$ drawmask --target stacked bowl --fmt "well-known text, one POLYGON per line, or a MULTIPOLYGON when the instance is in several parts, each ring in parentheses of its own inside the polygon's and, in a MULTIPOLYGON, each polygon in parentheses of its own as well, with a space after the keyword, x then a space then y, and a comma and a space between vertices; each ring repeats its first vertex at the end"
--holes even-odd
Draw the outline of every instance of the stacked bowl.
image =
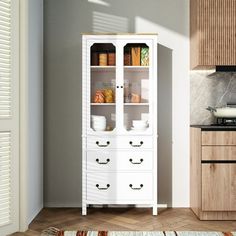
POLYGON ((91 116, 92 120, 91 118, 92 122, 92 128, 96 131, 105 131, 106 129, 106 120, 105 116, 101 116, 93 115, 91 116))
POLYGON ((133 120, 132 122, 133 128, 132 126, 132 130, 142 131, 146 130, 146 129, 148 126, 148 122, 145 120, 133 120))

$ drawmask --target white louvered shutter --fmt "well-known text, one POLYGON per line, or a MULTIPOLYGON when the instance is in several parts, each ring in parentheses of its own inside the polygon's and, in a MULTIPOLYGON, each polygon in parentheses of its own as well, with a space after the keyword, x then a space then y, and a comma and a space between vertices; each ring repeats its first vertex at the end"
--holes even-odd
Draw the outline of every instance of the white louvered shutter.
POLYGON ((11 4, 10 0, 8 1, 0 0, 0 118, 6 118, 10 116, 11 114, 11 4))
POLYGON ((18 231, 19 227, 19 58, 19 11, 19 0, 0 0, 0 235, 3 236, 18 231))
POLYGON ((3 226, 10 223, 10 216, 11 212, 10 208, 11 200, 10 202, 11 188, 10 184, 11 172, 11 157, 10 159, 11 151, 11 133, 9 132, 1 132, 0 135, 0 177, 0 207, 0 226, 3 226))

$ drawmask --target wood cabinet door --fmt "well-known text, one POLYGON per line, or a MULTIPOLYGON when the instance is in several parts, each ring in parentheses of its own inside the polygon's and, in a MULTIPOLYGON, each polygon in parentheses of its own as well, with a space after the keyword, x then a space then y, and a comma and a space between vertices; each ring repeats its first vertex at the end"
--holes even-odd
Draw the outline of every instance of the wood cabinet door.
POLYGON ((236 32, 236 0, 190 0, 190 42, 191 58, 190 56, 191 69, 209 68, 216 65, 235 65, 236 61, 236 40, 235 36, 236 32))
POLYGON ((202 165, 202 211, 236 211, 236 163, 229 164, 215 163, 207 163, 202 165))

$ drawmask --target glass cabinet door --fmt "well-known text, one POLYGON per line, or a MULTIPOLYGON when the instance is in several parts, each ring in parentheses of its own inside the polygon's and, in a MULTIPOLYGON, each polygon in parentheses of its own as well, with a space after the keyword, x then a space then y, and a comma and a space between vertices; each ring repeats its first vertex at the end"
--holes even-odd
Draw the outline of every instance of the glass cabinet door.
POLYGON ((111 43, 94 43, 90 48, 90 86, 90 128, 95 132, 100 132, 102 131, 111 132, 115 129, 116 125, 116 96, 115 92, 116 80, 116 50, 115 46, 111 43))
POLYGON ((124 79, 123 83, 124 91, 124 96, 123 100, 124 112, 123 124, 126 131, 129 131, 142 133, 147 131, 150 125, 150 108, 149 104, 150 100, 150 76, 149 67, 150 61, 149 48, 146 44, 142 43, 129 43, 125 45, 123 52, 124 64, 123 68, 124 72, 124 79))

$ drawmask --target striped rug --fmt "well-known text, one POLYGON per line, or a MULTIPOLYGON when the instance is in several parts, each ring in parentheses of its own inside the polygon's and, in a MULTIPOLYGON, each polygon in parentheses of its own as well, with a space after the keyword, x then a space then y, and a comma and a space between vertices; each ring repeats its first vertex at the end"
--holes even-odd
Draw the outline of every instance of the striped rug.
POLYGON ((41 236, 236 236, 236 232, 214 232, 194 231, 69 231, 59 230, 55 228, 51 227, 51 228, 47 229, 42 232, 41 236))

